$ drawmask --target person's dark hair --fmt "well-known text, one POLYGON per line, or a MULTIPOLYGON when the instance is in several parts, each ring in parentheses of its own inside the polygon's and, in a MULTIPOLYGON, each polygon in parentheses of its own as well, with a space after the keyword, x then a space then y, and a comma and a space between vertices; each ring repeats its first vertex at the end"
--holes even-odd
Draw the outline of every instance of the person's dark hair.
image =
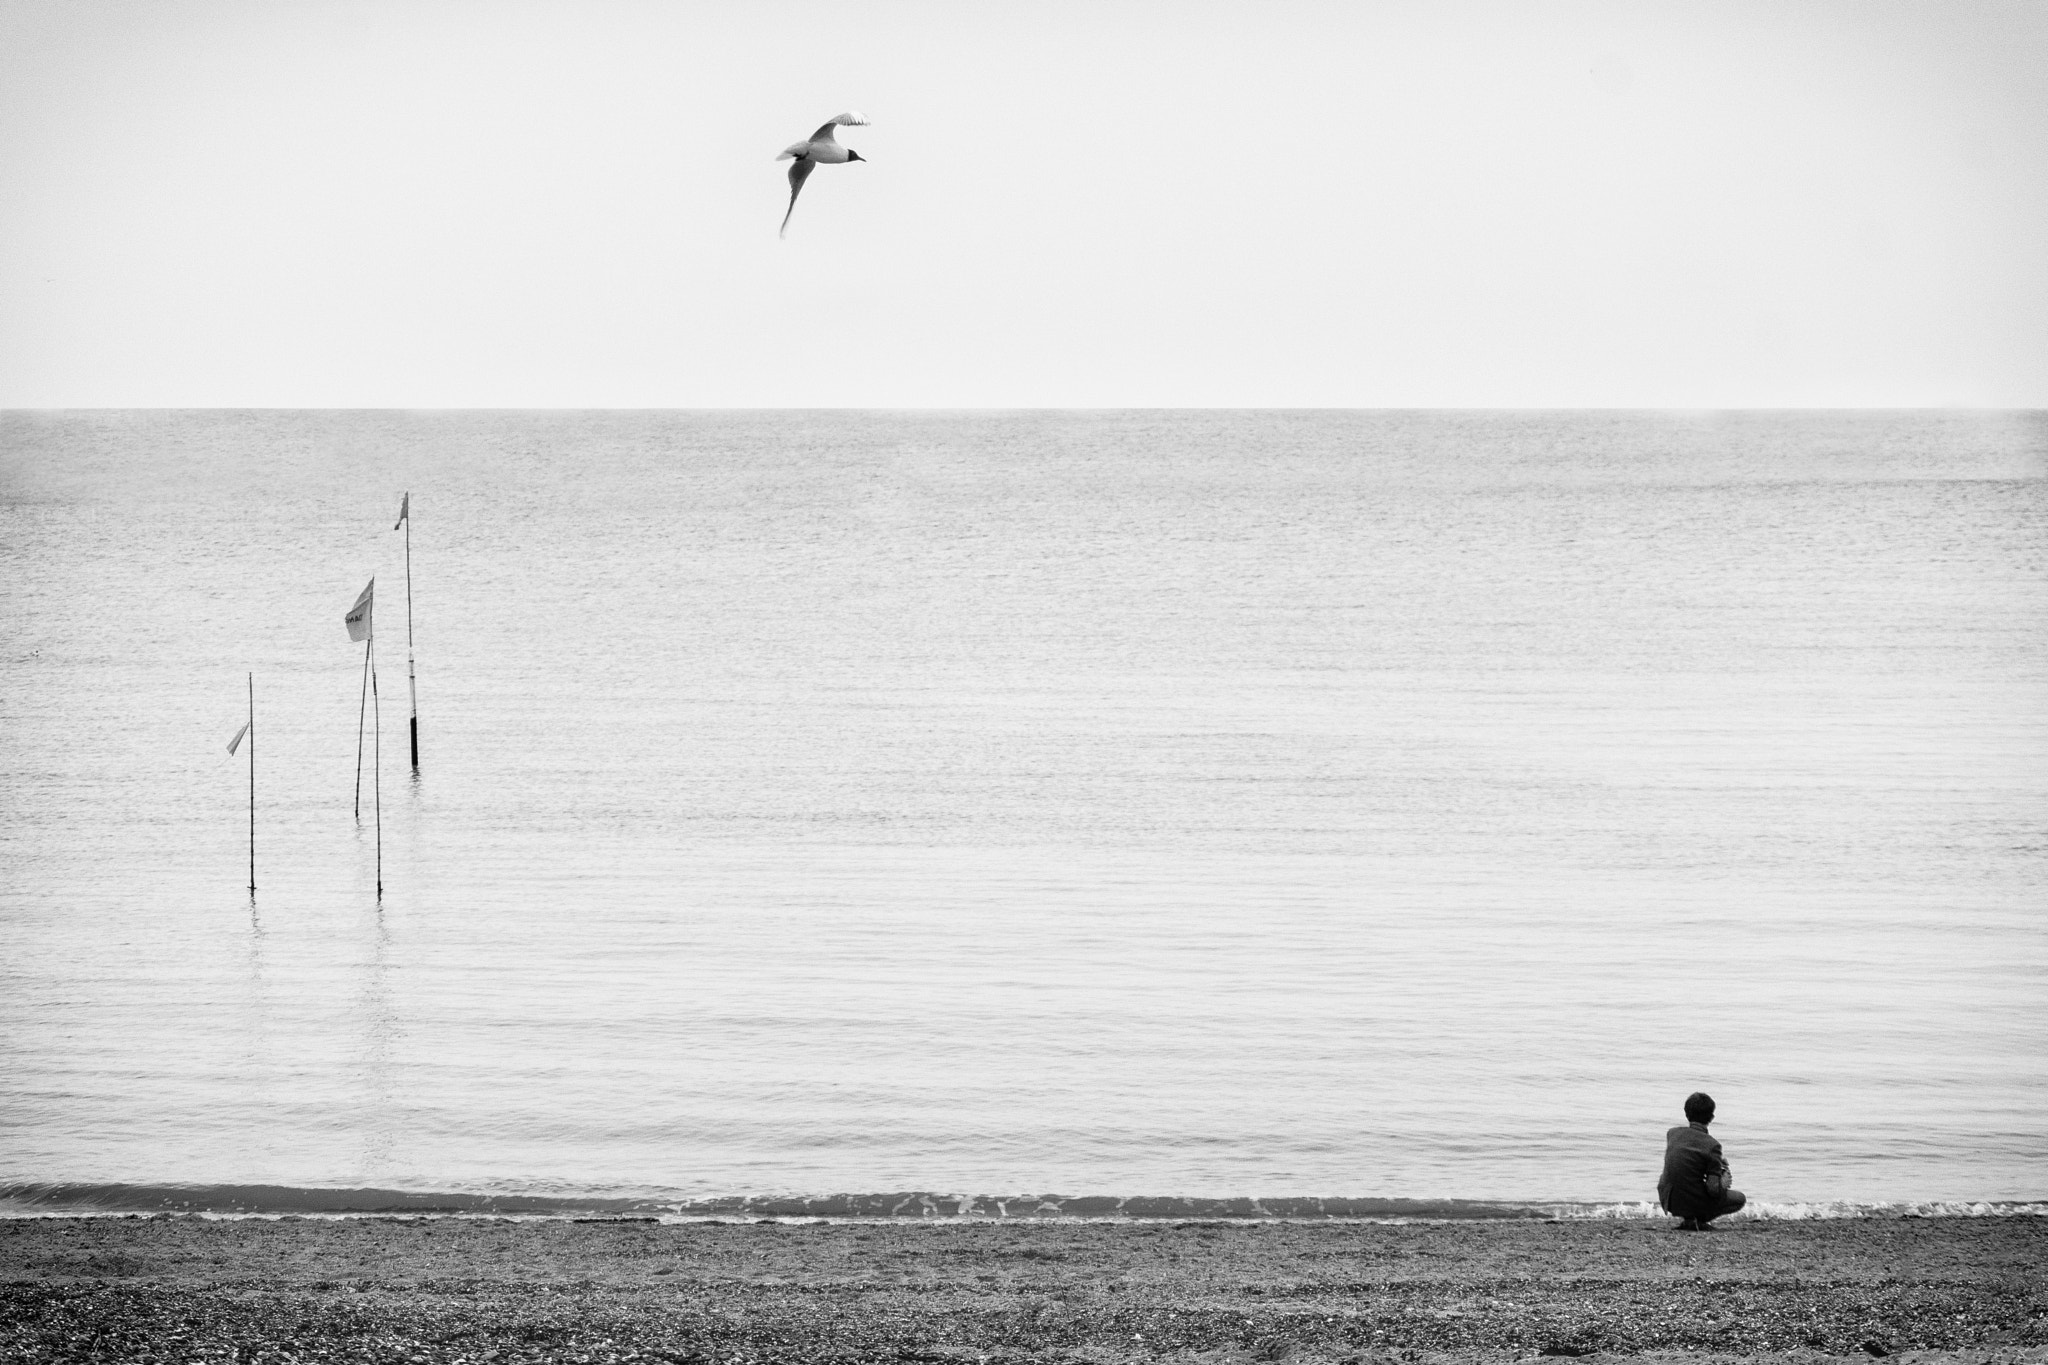
POLYGON ((1684 1102, 1684 1112, 1689 1121, 1701 1123, 1711 1123, 1715 1113, 1715 1101, 1704 1092, 1693 1092, 1684 1102))

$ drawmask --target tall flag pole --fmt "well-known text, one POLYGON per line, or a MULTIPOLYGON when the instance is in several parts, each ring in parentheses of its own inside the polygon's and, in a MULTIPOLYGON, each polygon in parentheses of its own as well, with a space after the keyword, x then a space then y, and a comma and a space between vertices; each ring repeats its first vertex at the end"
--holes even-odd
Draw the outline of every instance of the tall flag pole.
POLYGON ((356 772, 354 807, 355 819, 360 820, 360 781, 369 698, 368 694, 371 663, 369 640, 371 629, 374 581, 373 577, 345 618, 351 641, 361 640, 366 642, 359 706, 358 760, 356 772))
POLYGON ((358 762, 356 773, 354 804, 354 816, 359 821, 360 816, 360 778, 363 754, 363 745, 368 704, 368 690, 370 661, 368 649, 366 645, 359 704, 358 762))
MULTIPOLYGON (((365 642, 365 673, 370 695, 374 728, 372 741, 373 785, 376 825, 376 882, 377 898, 381 903, 381 715, 373 663, 374 645, 373 620, 374 576, 344 618, 350 640, 365 642)), ((359 714, 359 739, 357 793, 357 812, 359 817, 360 775, 362 740, 361 719, 359 714)))
MULTIPOLYGON (((382 892, 381 869, 381 709, 378 699, 375 669, 371 665, 371 682, 373 725, 373 793, 376 827, 376 898, 381 903, 382 892)), ((369 648, 373 656, 374 644, 373 636, 369 648)))
POLYGON ((249 889, 253 897, 256 888, 255 877, 255 741, 253 733, 253 671, 249 675, 249 711, 244 725, 229 742, 227 748, 232 757, 246 736, 250 749, 249 760, 250 785, 249 790, 250 834, 249 843, 249 889))
POLYGON ((249 706, 248 724, 250 728, 249 742, 250 750, 250 880, 249 889, 253 897, 256 888, 255 877, 255 783, 256 743, 253 733, 253 670, 247 678, 249 706))
POLYGON ((403 526, 405 531, 405 552, 408 630, 408 677, 411 709, 410 728, 411 767, 417 776, 420 766, 416 682, 412 621, 412 608, 409 543, 410 539, 409 490, 403 494, 399 516, 394 525, 394 532, 403 526))
POLYGON ((350 640, 366 642, 362 689, 363 693, 359 706, 358 762, 355 791, 355 817, 360 820, 360 779, 362 763, 365 716, 367 709, 371 662, 369 642, 372 632, 374 576, 345 616, 345 624, 350 640))

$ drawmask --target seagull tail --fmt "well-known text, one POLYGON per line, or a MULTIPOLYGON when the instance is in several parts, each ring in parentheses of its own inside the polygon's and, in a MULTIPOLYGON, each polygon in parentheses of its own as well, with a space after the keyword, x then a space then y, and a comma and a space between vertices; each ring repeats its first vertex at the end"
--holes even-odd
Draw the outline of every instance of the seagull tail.
POLYGON ((804 157, 793 161, 789 174, 789 181, 791 189, 789 205, 784 218, 779 236, 786 236, 786 229, 799 194, 813 167, 813 163, 804 157))

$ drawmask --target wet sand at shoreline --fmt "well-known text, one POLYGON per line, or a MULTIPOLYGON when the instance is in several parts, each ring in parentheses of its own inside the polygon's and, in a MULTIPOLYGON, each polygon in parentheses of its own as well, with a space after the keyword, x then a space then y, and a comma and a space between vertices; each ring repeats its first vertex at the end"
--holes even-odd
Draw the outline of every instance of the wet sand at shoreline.
POLYGON ((2048 1361, 2048 1218, 2030 1217, 1733 1222, 1706 1234, 1678 1234, 1670 1221, 1371 1223, 1319 1222, 593 1222, 451 1218, 239 1219, 163 1217, 22 1218, 0 1222, 0 1360, 700 1361, 1317 1361, 1520 1360, 1542 1355, 1712 1358, 1929 1356, 1962 1361, 2048 1361))

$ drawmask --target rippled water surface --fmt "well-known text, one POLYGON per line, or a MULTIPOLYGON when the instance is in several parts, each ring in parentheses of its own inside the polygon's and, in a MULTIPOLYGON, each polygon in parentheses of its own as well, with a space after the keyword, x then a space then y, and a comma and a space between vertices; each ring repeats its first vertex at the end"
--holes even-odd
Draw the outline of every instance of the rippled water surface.
POLYGON ((1680 1098, 1709 1089, 1738 1182, 1758 1200, 2030 1199, 2048 1190, 2048 420, 1999 414, 1136 414, 15 414, 1 417, 0 1179, 713 1196, 882 1190, 1618 1200, 1648 1198, 1680 1098), (340 618, 376 574, 382 748, 353 816, 362 658, 340 618), (408 763, 404 541, 390 526, 409 487, 422 772, 408 763), (257 895, 248 894, 248 766, 226 754, 253 670, 257 713, 257 895))

